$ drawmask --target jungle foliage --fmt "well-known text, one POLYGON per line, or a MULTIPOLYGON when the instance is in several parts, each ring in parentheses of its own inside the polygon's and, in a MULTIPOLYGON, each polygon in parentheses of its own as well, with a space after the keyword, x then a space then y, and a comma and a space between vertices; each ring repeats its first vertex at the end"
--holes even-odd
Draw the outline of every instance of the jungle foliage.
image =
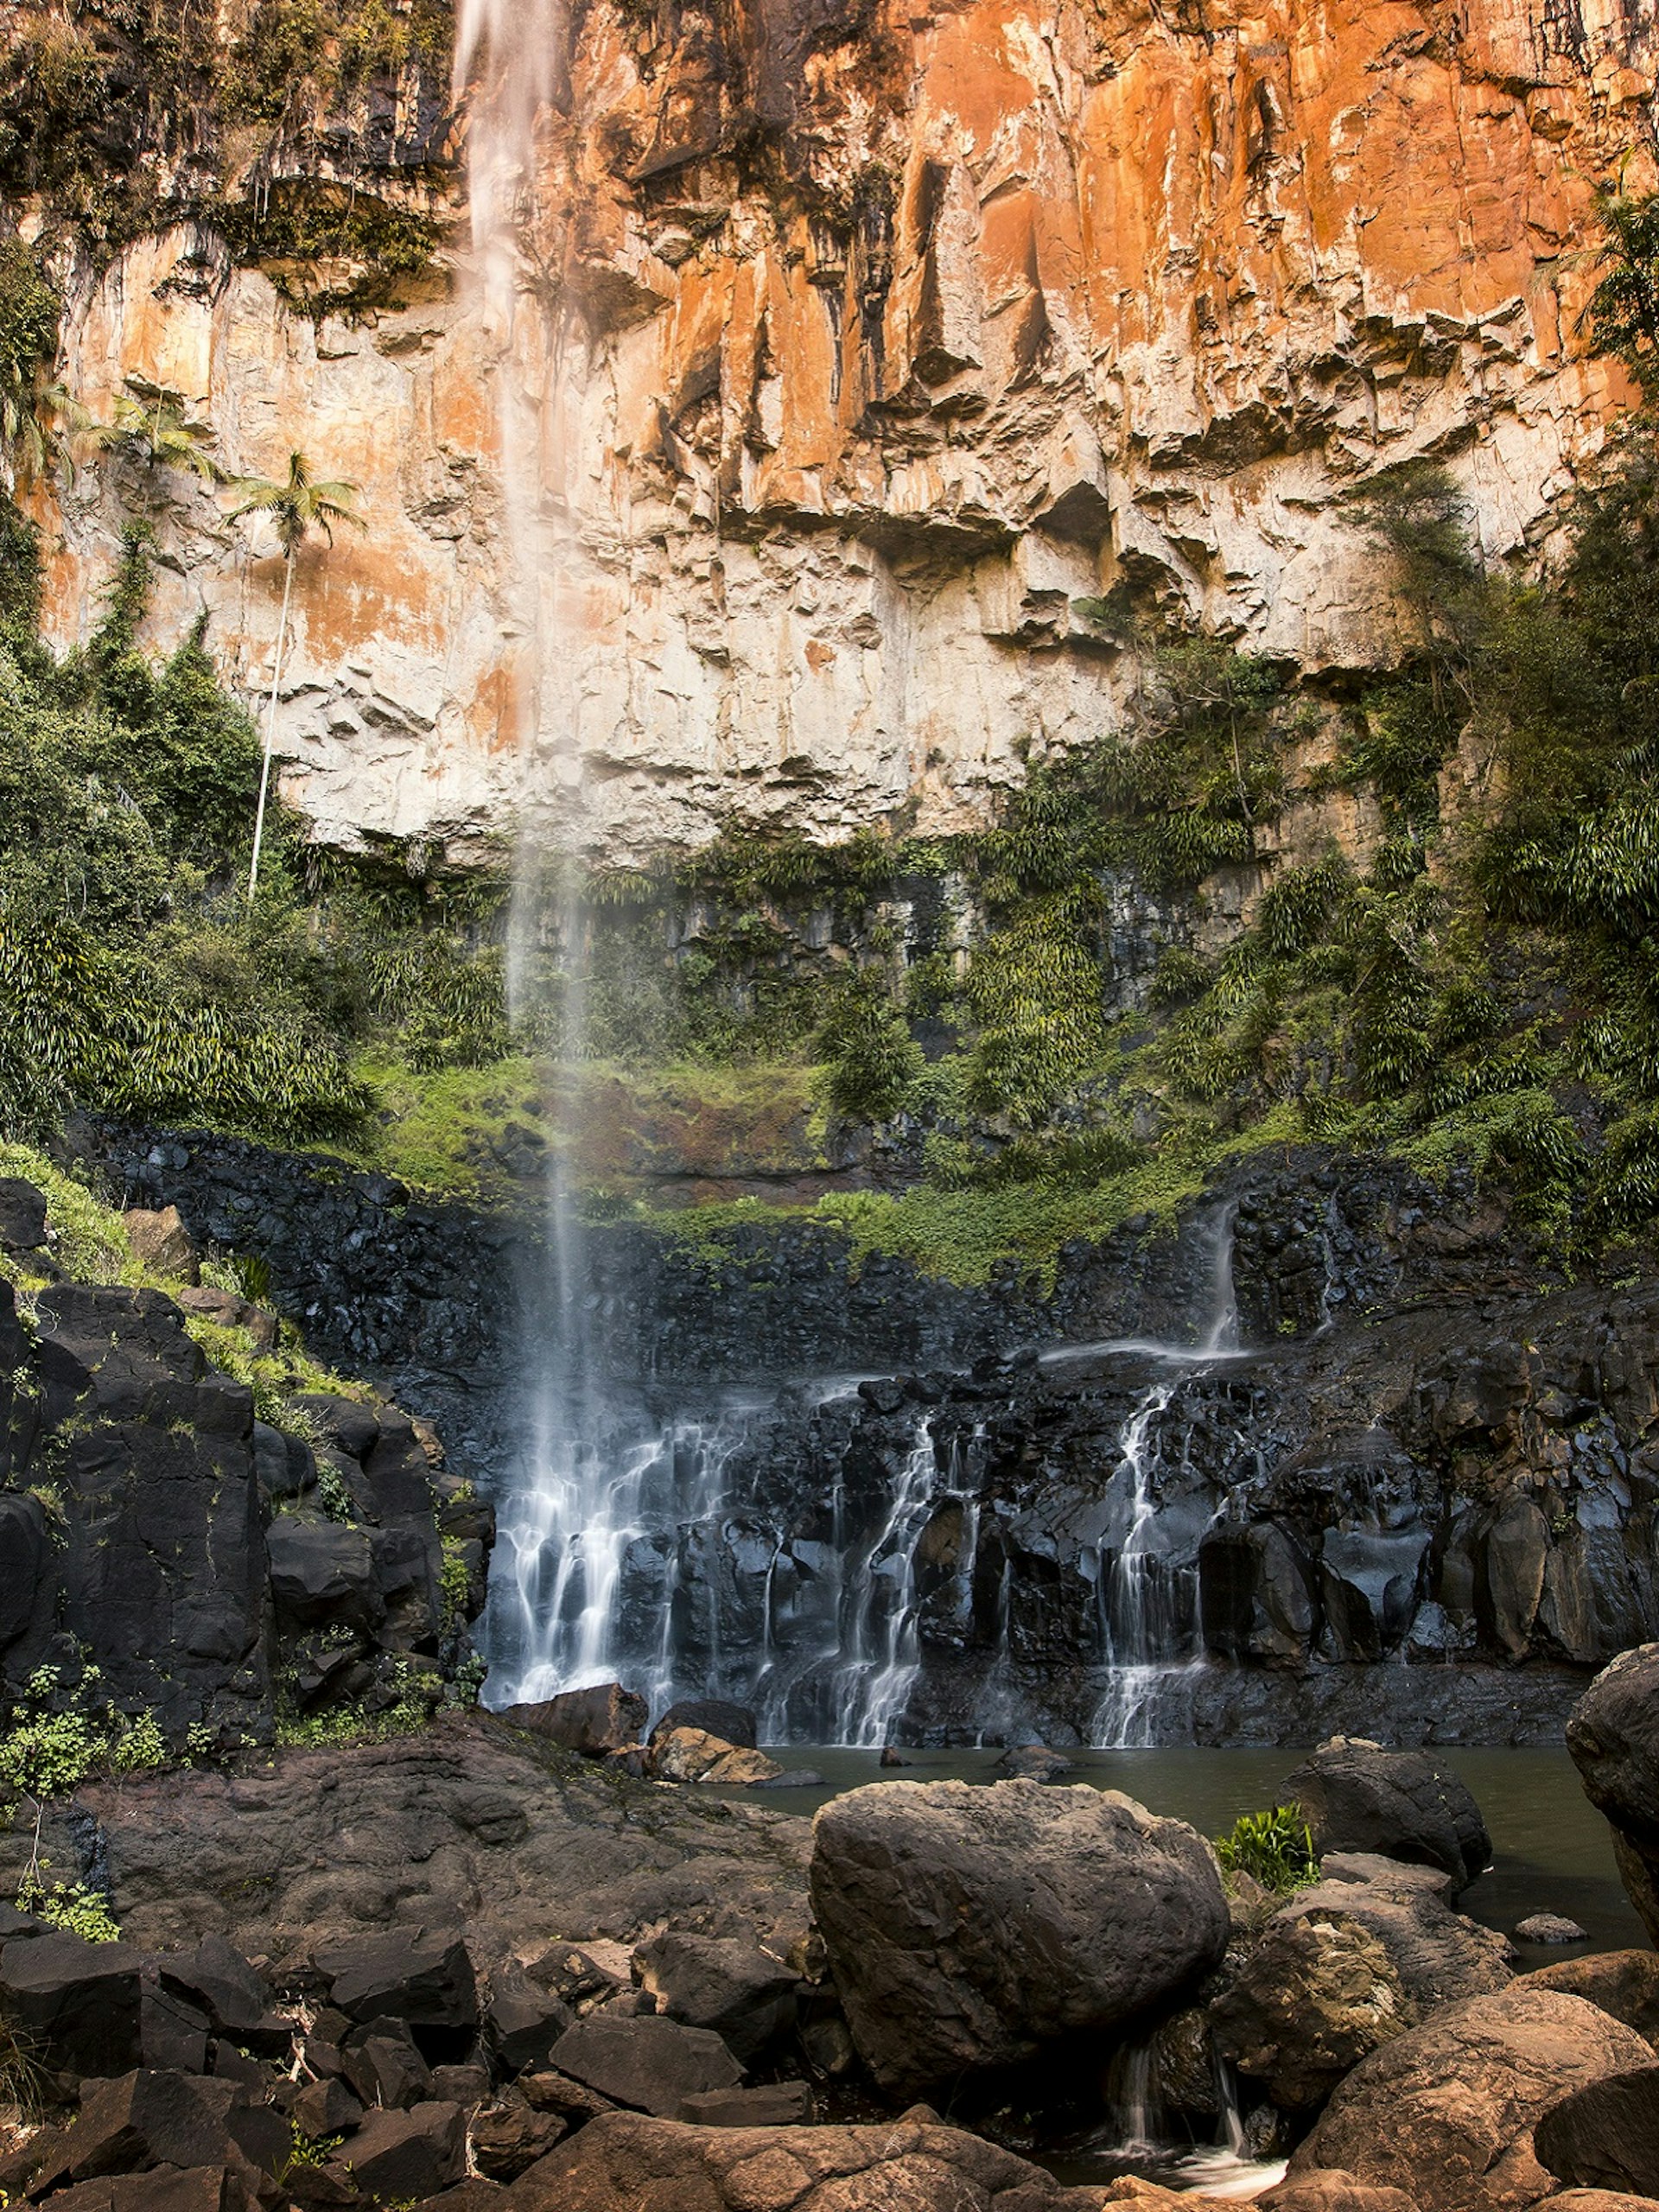
POLYGON ((399 866, 313 860, 289 821, 277 822, 272 861, 251 915, 240 903, 261 755, 253 724, 218 682, 201 624, 159 663, 136 643, 148 598, 151 545, 143 524, 130 525, 98 628, 85 650, 57 658, 40 643, 33 618, 38 564, 29 529, 10 507, 0 517, 0 1116, 14 1134, 48 1126, 73 1104, 181 1124, 209 1124, 289 1140, 353 1137, 371 1128, 372 1095, 353 1071, 353 1052, 394 1032, 415 1062, 432 1066, 499 1055, 506 1042, 499 955, 473 942, 500 893, 496 885, 417 881, 399 866))

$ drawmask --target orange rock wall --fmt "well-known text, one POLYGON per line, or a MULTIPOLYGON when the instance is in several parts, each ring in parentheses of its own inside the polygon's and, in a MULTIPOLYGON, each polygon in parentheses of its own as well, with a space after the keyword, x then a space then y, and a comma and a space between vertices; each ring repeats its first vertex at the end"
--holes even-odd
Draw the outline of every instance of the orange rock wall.
MULTIPOLYGON (((915 800, 925 828, 980 821, 1027 750, 1091 736, 1119 720, 1134 672, 1076 605, 1125 583, 1168 612, 1317 671, 1386 658, 1395 634, 1385 580, 1342 499, 1377 469, 1432 454, 1457 474, 1489 560, 1526 558, 1626 397, 1617 371, 1583 357, 1575 324, 1593 275, 1581 249, 1596 182, 1652 183, 1659 26, 1618 0, 1273 0, 1251 12, 1219 0, 976 0, 952 8, 899 0, 587 0, 556 29, 558 95, 541 119, 513 332, 484 305, 458 243, 452 296, 353 331, 292 324, 256 275, 195 299, 163 282, 169 245, 137 249, 78 313, 71 368, 89 392, 162 372, 200 397, 235 465, 271 467, 293 442, 365 485, 373 534, 309 562, 298 583, 299 643, 281 716, 289 788, 327 836, 422 835, 464 849, 528 798, 609 855, 698 840, 725 817, 842 835, 915 800), (527 413, 505 468, 497 435, 506 379, 527 413)), ((157 624, 205 602, 251 685, 267 665, 277 579, 241 556, 203 499, 174 516, 178 562, 157 624)), ((67 507, 53 608, 61 632, 85 626, 113 524, 109 486, 88 484, 67 507)))

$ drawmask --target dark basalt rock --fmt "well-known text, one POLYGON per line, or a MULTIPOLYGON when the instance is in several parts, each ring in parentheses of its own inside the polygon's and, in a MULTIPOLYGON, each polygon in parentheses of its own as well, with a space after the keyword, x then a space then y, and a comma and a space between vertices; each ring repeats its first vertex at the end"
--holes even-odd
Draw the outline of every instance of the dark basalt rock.
POLYGON ((671 1929, 639 1948, 634 1954, 634 1967, 643 1988, 656 1998, 659 2010, 670 2018, 716 2032, 746 2069, 792 2031, 804 1985, 799 1976, 754 1945, 671 1929))
POLYGON ((54 1931, 7 1942, 0 1956, 0 2011, 46 2066, 79 2076, 120 2075, 138 2065, 142 2056, 142 1955, 127 1943, 91 1943, 72 1934, 54 1931))
POLYGON ((466 2126, 464 2113, 456 2106, 435 2101, 418 2104, 406 2111, 372 2111, 344 2148, 343 2157, 359 2188, 372 2202, 408 2202, 433 2193, 461 2177, 465 2169, 466 2126))
POLYGON ((551 2069, 594 2089, 614 2104, 667 2118, 677 2113, 686 2097, 737 2086, 742 2069, 719 2035, 654 2016, 620 2017, 605 2010, 572 2026, 552 2049, 551 2069))
POLYGON ((1300 1805, 1319 1851, 1374 1853, 1394 1859, 1441 1867, 1461 1886, 1491 1864, 1491 1843, 1477 1803, 1457 1775, 1424 1753, 1386 1751, 1376 1744, 1350 1740, 1323 1746, 1287 1777, 1276 1801, 1300 1805))
POLYGON ((329 1985, 332 2004, 355 2021, 368 2022, 385 2017, 417 2027, 472 2029, 480 2020, 476 1982, 467 1946, 458 1936, 430 1936, 414 1930, 353 1936, 318 1947, 314 1955, 317 1969, 329 1985))
POLYGON ((1179 1995, 1221 1959, 1230 1923, 1213 1854, 1191 1827, 1153 1816, 1127 1799, 1089 1789, 1006 1781, 988 1788, 899 1782, 869 1785, 831 1802, 817 1816, 810 1881, 813 1907, 857 2050, 884 2089, 898 2095, 1032 2059, 1065 2039, 1109 2030, 1179 1995))

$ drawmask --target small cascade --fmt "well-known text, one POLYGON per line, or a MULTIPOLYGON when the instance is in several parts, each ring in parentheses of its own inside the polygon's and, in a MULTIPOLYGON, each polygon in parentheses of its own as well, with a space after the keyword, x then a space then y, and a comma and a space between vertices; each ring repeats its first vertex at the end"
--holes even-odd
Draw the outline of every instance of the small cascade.
POLYGON ((889 1513, 875 1541, 847 1578, 841 1610, 842 1659, 834 1671, 832 1697, 838 1720, 836 1739, 862 1747, 880 1747, 888 1741, 893 1723, 904 1708, 920 1666, 916 1586, 918 1541, 933 1507, 936 1486, 935 1452, 931 1429, 924 1420, 893 1490, 889 1513))
MULTIPOLYGON (((1122 1430, 1116 1481, 1127 1477, 1129 1491, 1126 1531, 1116 1551, 1099 1555, 1096 1586, 1105 1682, 1090 1730, 1090 1741, 1103 1749, 1147 1748, 1163 1739, 1185 1677, 1200 1663, 1196 1643, 1197 1577, 1194 1567, 1176 1562, 1159 1520, 1158 1471, 1166 1446, 1161 1426, 1185 1377, 1237 1353, 1239 1330, 1232 1278, 1232 1215, 1224 1208, 1209 1228, 1209 1310, 1197 1344, 1135 1345, 1175 1370, 1147 1387, 1122 1430)), ((1185 1429, 1179 1427, 1173 1456, 1178 1465, 1185 1459, 1185 1429)))

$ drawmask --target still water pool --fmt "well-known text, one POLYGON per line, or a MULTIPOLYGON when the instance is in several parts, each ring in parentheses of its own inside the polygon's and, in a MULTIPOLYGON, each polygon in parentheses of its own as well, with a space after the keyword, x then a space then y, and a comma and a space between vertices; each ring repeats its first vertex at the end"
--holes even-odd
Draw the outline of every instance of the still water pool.
MULTIPOLYGON (((1572 1947, 1518 1947, 1528 1967, 1595 1950, 1647 1945, 1644 1933, 1618 1880, 1608 1829, 1586 1800, 1564 1748, 1437 1750, 1437 1754, 1459 1774, 1482 1808, 1493 1842, 1494 1866, 1464 1893, 1459 1910, 1508 1934, 1529 1914, 1549 1910, 1575 1920, 1588 1931, 1588 1943, 1572 1947)), ((1065 1781, 1124 1791, 1155 1812, 1182 1818, 1212 1837, 1228 1830, 1241 1813, 1272 1805, 1301 1754, 1294 1751, 1178 1748, 1070 1751, 1074 1768, 1065 1781)), ((831 1797, 864 1783, 947 1779, 994 1782, 1001 1753, 997 1751, 906 1751, 906 1770, 881 1769, 876 1751, 791 1745, 772 1754, 791 1768, 810 1768, 824 1777, 822 1788, 728 1793, 780 1810, 810 1815, 831 1797)))

